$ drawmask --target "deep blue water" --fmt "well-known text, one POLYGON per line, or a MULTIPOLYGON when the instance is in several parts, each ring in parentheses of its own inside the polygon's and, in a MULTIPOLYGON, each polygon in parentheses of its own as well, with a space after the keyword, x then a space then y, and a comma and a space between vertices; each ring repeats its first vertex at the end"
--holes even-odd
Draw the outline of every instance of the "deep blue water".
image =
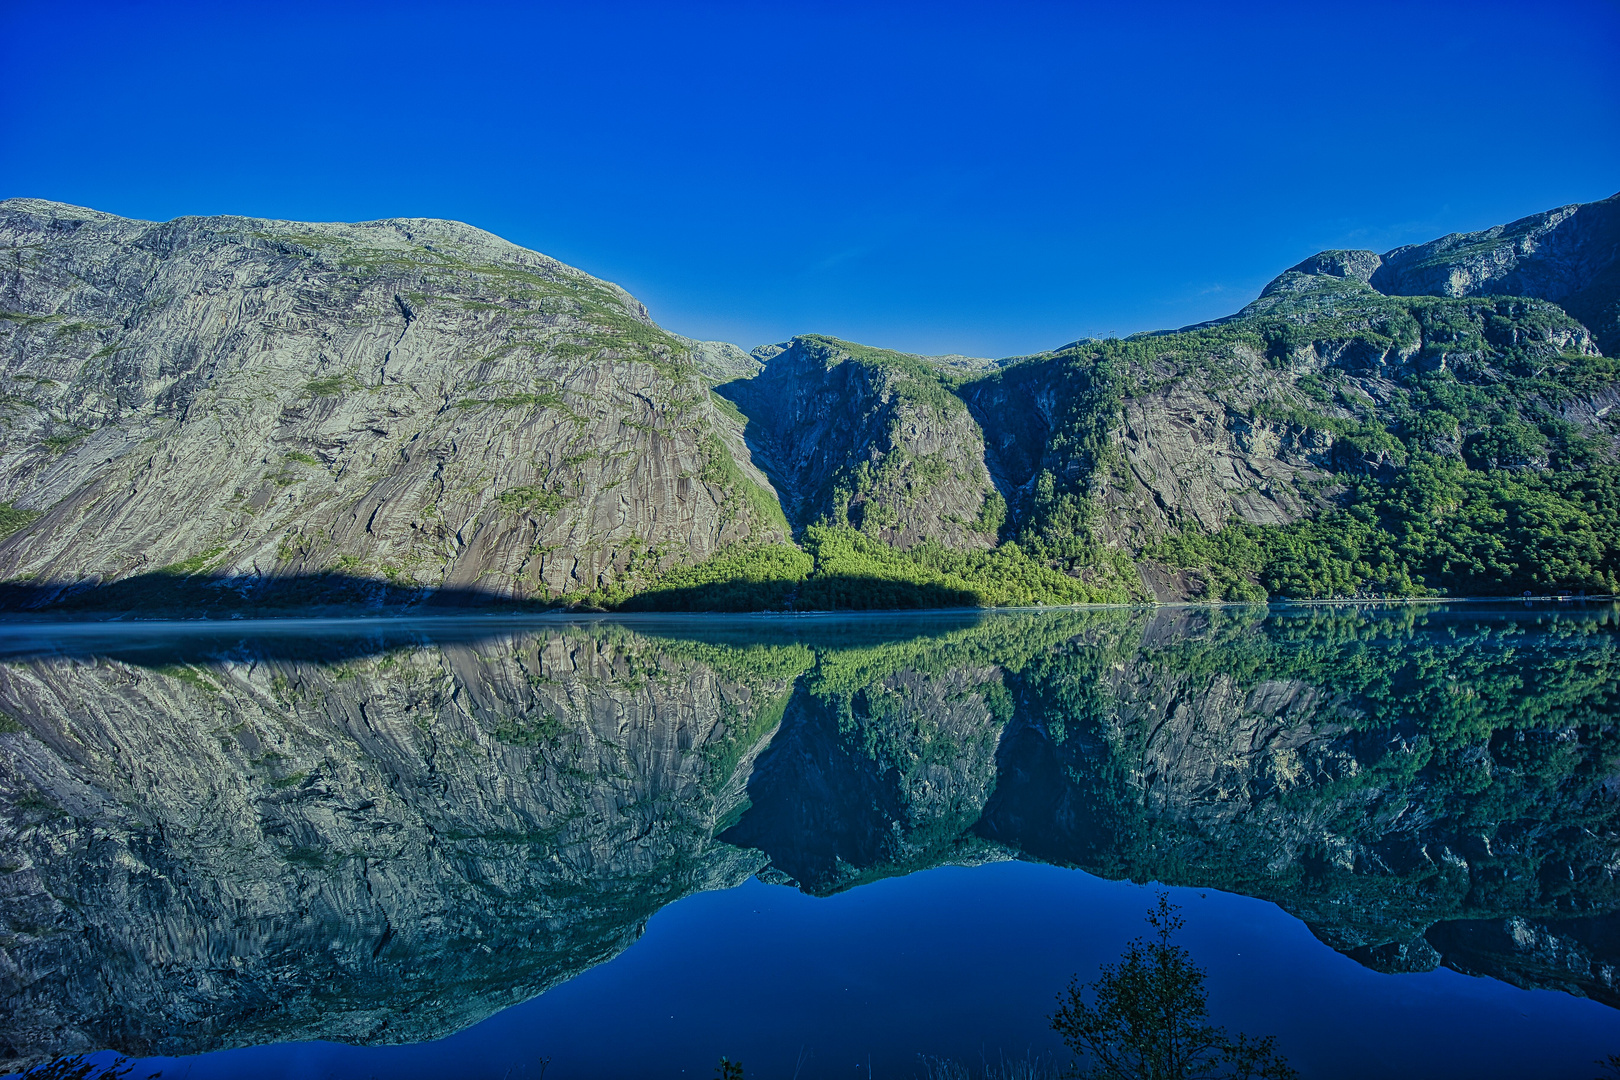
MULTIPOLYGON (((916 1076, 922 1052, 967 1061, 1033 1055, 1068 1060, 1044 1019, 1071 973, 1091 977, 1141 926, 1153 889, 1047 866, 1010 862, 972 868, 942 867, 821 899, 757 881, 680 901, 654 915, 643 938, 622 956, 455 1036, 420 1046, 362 1048, 323 1043, 287 1044, 142 1063, 166 1078, 537 1077, 544 1057, 549 1078, 710 1077, 723 1054, 762 1077, 889 1077, 916 1076)), ((1188 920, 1185 943, 1208 972, 1216 1021, 1244 1030, 1272 1033, 1303 1075, 1329 1080, 1382 1077, 1477 1078, 1590 1077, 1594 1060, 1620 1049, 1620 1011, 1553 991, 1527 991, 1442 969, 1424 974, 1380 975, 1330 950, 1273 904, 1234 895, 1184 888, 1169 890, 1188 920)))

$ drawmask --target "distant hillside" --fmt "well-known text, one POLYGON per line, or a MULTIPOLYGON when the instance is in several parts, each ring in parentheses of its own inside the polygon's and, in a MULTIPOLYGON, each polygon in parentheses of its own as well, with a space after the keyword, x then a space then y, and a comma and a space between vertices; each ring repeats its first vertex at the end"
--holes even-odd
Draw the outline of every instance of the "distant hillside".
MULTIPOLYGON (((1616 590, 1620 583, 1615 363, 1598 345, 1620 330, 1620 201, 1620 197, 1532 216, 1507 226, 1386 253, 1327 251, 1282 274, 1242 313, 1181 331, 1078 344, 969 373, 819 338, 799 338, 753 379, 721 387, 753 419, 748 438, 768 461, 799 461, 792 483, 773 473, 780 490, 848 492, 848 496, 792 519, 812 543, 827 543, 827 530, 846 530, 902 549, 915 571, 954 570, 956 583, 986 598, 1027 597, 1045 587, 1038 573, 1059 568, 1095 599, 1237 599, 1616 590), (914 383, 927 379, 967 407, 977 425, 932 429, 889 416, 876 433, 870 384, 832 371, 839 365, 902 373, 914 383), (982 547, 981 535, 962 531, 964 489, 951 511, 933 510, 938 486, 913 461, 974 458, 982 439, 985 466, 999 497, 979 525, 1002 511, 995 550, 974 559, 935 551, 982 547), (885 507, 875 525, 844 505, 885 507), (815 423, 796 421, 813 384, 815 423), (837 459, 832 469, 806 473, 803 463, 837 459), (826 375, 805 371, 806 357, 821 357, 826 375), (897 496, 888 477, 912 477, 897 496)), ((893 553, 872 551, 868 573, 895 574, 893 553)))
POLYGON ((258 608, 322 603, 417 604, 455 594, 462 601, 705 609, 865 607, 1620 590, 1620 490, 1614 352, 1620 349, 1620 196, 1391 252, 1324 251, 1281 275, 1238 315, 1178 331, 1096 341, 1009 361, 917 357, 810 334, 752 352, 662 332, 623 290, 461 224, 418 220, 323 226, 225 217, 147 224, 33 199, 0 202, 0 498, 0 571, 7 606, 258 608))

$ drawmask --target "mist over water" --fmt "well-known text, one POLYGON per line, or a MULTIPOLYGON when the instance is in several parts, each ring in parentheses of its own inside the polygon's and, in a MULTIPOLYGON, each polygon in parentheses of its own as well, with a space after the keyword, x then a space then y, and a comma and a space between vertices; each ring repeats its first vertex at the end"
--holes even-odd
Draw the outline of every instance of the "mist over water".
POLYGON ((1182 906, 1217 1022, 1277 1040, 1305 1076, 1591 1076, 1593 1059, 1620 1051, 1619 639, 1612 605, 1457 605, 1224 607, 805 617, 489 618, 0 627, 1 950, 0 1049, 16 1067, 62 1054, 108 1050, 139 1059, 129 1076, 529 1076, 641 1076, 709 1076, 723 1054, 760 1076, 919 1075, 920 1056, 1069 1060, 1044 1019, 1071 973, 1089 979, 1135 935, 1160 882, 1182 906))

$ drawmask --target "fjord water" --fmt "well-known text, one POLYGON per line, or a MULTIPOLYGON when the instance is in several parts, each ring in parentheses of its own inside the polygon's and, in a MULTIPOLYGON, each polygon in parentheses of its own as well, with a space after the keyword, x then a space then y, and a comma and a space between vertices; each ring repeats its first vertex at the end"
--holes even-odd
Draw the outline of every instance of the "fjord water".
POLYGON ((59 1054, 109 1049, 141 1059, 129 1076, 540 1076, 612 1076, 710 1076, 721 1054, 743 1061, 750 1076, 916 1076, 920 1055, 1065 1059, 1044 1018, 1067 979, 1118 955, 1163 882, 1188 918, 1184 941, 1205 968, 1216 1022, 1277 1038, 1304 1076, 1592 1076, 1594 1059, 1620 1051, 1620 635, 1613 605, 1110 609, 866 616, 0 626, 0 888, 0 1049, 15 1068, 59 1054))

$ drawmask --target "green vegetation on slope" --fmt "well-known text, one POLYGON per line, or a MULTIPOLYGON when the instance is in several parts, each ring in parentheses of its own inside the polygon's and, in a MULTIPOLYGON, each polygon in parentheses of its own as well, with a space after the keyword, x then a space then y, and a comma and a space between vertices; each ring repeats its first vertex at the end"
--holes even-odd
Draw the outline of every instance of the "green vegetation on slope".
POLYGON ((696 565, 675 568, 646 581, 620 583, 589 595, 586 604, 626 611, 732 611, 781 610, 813 568, 813 558, 792 545, 784 544, 736 545, 696 565))
POLYGON ((852 529, 833 526, 812 526, 804 532, 804 545, 816 557, 815 573, 807 593, 815 607, 832 608, 919 606, 902 601, 917 588, 957 594, 956 604, 988 606, 1126 602, 1131 596, 1122 582, 1100 576, 1094 583, 1069 576, 1026 554, 1013 542, 988 551, 948 549, 929 541, 904 551, 885 545, 852 529), (867 602, 887 597, 896 602, 867 602))
MULTIPOLYGON (((648 584, 630 607, 828 609, 1123 602, 1141 597, 1134 561, 1143 557, 1202 572, 1206 600, 1507 594, 1558 589, 1620 591, 1620 466, 1611 461, 1607 440, 1565 418, 1568 405, 1614 385, 1617 361, 1591 353, 1580 326, 1552 304, 1509 298, 1386 297, 1354 282, 1321 279, 1256 303, 1239 319, 1187 332, 1083 343, 964 381, 904 355, 825 338, 802 338, 895 373, 917 399, 943 411, 967 403, 1008 459, 1028 470, 1018 505, 987 498, 977 528, 1001 534, 1002 544, 987 552, 954 551, 929 541, 904 551, 872 538, 871 521, 829 520, 808 526, 800 539, 807 560, 756 547, 730 553, 648 584), (1101 542, 1106 513, 1095 498, 1099 478, 1120 466, 1118 433, 1124 402, 1183 381, 1247 414, 1247 422, 1328 447, 1327 507, 1290 525, 1232 523, 1212 535, 1189 525, 1131 552, 1101 542), (1252 368, 1261 357, 1274 387, 1255 401, 1252 368)), ((840 475, 871 488, 877 472, 864 460, 840 475)))
MULTIPOLYGON (((1177 380, 1191 380, 1218 400, 1231 397, 1233 351, 1244 348, 1263 355, 1283 394, 1249 406, 1249 420, 1329 445, 1336 503, 1313 517, 1280 527, 1233 523, 1212 536, 1190 525, 1134 554, 1205 572, 1208 599, 1497 594, 1565 588, 1609 592, 1619 588, 1620 492, 1607 438, 1567 420, 1567 406, 1614 386, 1618 363, 1584 348, 1582 328, 1553 305, 1518 299, 1391 298, 1352 283, 1331 282, 1296 295, 1261 300, 1247 316, 1210 329, 1083 346, 1052 376, 1086 388, 1054 422, 1030 505, 1023 509, 1021 538, 1035 555, 1095 563, 1098 553, 1088 545, 1100 515, 1091 498, 1098 472, 1110 463, 1123 394, 1138 395, 1177 380)), ((1013 382, 1021 373, 1014 367, 991 378, 1013 382)))
POLYGON ((1255 413, 1292 431, 1330 435, 1340 494, 1336 505, 1310 519, 1283 526, 1230 525, 1213 536, 1187 529, 1142 552, 1177 566, 1206 570, 1212 598, 1455 595, 1487 595, 1566 588, 1608 592, 1619 590, 1620 484, 1606 439, 1565 419, 1564 407, 1615 384, 1616 360, 1574 350, 1582 329, 1550 303, 1505 299, 1390 298, 1345 288, 1297 300, 1230 325, 1258 330, 1271 365, 1284 369, 1327 351, 1339 355, 1337 363, 1293 381, 1304 402, 1262 403, 1255 413), (1375 380, 1385 399, 1377 402, 1356 386, 1375 380))
POLYGON ((1026 554, 1013 542, 989 551, 957 551, 929 542, 902 551, 845 526, 817 525, 805 530, 801 548, 785 544, 737 545, 697 565, 677 568, 642 581, 634 581, 590 594, 587 604, 627 611, 869 610, 907 608, 1007 606, 1128 602, 1132 595, 1124 578, 1095 573, 1092 581, 1074 577, 1026 554))
POLYGON ((1620 593, 1620 468, 1610 464, 1544 473, 1470 469, 1461 461, 1420 453, 1387 485, 1368 478, 1350 478, 1343 506, 1286 526, 1230 525, 1214 535, 1188 530, 1169 537, 1145 553, 1174 565, 1207 569, 1210 576, 1209 599, 1321 598, 1358 595, 1401 597, 1439 594, 1484 595, 1567 588, 1602 593, 1620 593))
POLYGON ((0 503, 0 540, 25 527, 40 516, 40 512, 18 508, 11 501, 0 503))

